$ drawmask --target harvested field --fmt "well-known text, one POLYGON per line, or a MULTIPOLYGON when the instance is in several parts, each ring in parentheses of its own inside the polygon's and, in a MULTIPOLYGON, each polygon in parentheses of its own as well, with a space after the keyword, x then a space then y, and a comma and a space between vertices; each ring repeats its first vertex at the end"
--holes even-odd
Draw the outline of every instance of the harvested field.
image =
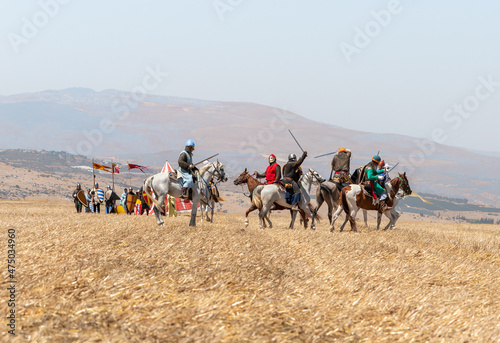
MULTIPOLYGON (((204 223, 195 228, 188 228, 189 217, 165 218, 167 226, 158 228, 153 216, 143 216, 75 214, 72 203, 58 202, 0 201, 0 219, 3 224, 3 259, 7 258, 7 228, 16 228, 17 321, 16 338, 12 340, 3 323, 0 340, 18 342, 338 342, 500 342, 500 227, 491 225, 451 224, 399 222, 396 230, 383 232, 361 227, 360 233, 340 232, 329 233, 326 222, 318 223, 318 231, 300 229, 287 230, 288 218, 273 215, 274 229, 258 230, 256 215, 250 218, 250 228, 244 229, 244 215, 216 214, 213 224, 204 223)), ((4 264, 0 310, 5 322, 7 313, 7 270, 4 264)))

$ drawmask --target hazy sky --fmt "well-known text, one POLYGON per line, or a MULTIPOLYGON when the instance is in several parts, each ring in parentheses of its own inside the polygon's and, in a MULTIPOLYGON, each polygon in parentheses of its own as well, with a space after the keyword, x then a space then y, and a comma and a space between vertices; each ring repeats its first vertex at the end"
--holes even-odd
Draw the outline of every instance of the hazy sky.
POLYGON ((129 91, 142 82, 148 66, 170 74, 153 93, 213 100, 248 101, 285 108, 308 118, 364 131, 387 132, 430 138, 437 128, 439 140, 447 144, 482 150, 500 151, 499 118, 500 110, 500 1, 427 1, 402 1, 266 0, 146 0, 70 1, 66 0, 20 1, 0 0, 0 59, 0 95, 73 87, 86 87, 98 90, 114 88, 129 91))

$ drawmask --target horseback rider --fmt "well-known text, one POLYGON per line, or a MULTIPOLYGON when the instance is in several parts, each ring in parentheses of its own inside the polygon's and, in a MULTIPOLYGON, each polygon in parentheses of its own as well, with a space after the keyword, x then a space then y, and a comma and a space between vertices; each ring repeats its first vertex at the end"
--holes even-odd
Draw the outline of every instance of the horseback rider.
POLYGON ((372 157, 372 161, 365 166, 365 172, 363 176, 363 180, 369 181, 377 198, 380 200, 379 204, 379 209, 381 213, 389 209, 386 203, 387 196, 387 192, 384 186, 380 184, 386 177, 382 175, 380 175, 385 173, 382 162, 380 156, 376 155, 372 157))
POLYGON ((303 173, 302 170, 301 165, 307 156, 307 152, 305 150, 302 155, 297 161, 297 156, 292 153, 288 156, 288 161, 283 167, 283 177, 282 182, 289 191, 291 189, 293 194, 292 201, 292 210, 297 210, 299 209, 298 205, 300 201, 300 197, 301 193, 298 184, 300 178, 303 173))
POLYGON ((179 170, 182 175, 183 182, 182 185, 182 193, 181 197, 186 198, 188 195, 187 190, 194 187, 193 173, 198 169, 194 166, 192 156, 195 149, 195 143, 190 139, 188 139, 185 144, 185 149, 180 153, 178 161, 179 170))
POLYGON ((331 164, 332 168, 330 176, 330 180, 332 180, 332 176, 340 181, 341 184, 348 184, 349 182, 350 161, 351 155, 351 150, 341 147, 333 158, 331 164))
POLYGON ((253 174, 258 178, 262 178, 265 177, 267 182, 267 184, 273 184, 277 182, 281 179, 281 170, 280 166, 277 162, 276 160, 276 156, 273 154, 271 154, 268 159, 269 161, 269 165, 267 168, 265 173, 259 173, 255 170, 253 174))
POLYGON ((76 189, 74 191, 72 195, 72 196, 74 200, 75 206, 77 213, 81 213, 82 211, 82 203, 78 200, 77 195, 81 190, 81 186, 80 183, 77 183, 76 189))

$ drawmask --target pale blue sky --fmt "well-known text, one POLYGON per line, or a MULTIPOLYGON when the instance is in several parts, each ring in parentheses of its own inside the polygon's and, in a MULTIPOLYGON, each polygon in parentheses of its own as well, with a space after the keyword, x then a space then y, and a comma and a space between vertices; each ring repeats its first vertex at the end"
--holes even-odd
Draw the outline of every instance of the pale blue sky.
POLYGON ((13 48, 12 36, 23 37, 24 18, 43 20, 41 3, 56 3, 56 0, 34 1, 0 1, 0 59, 0 95, 73 87, 86 87, 98 90, 114 88, 129 91, 143 79, 146 66, 157 66, 170 74, 155 94, 218 100, 254 102, 288 109, 308 118, 363 131, 399 133, 419 137, 429 137, 435 128, 442 128, 447 136, 445 144, 463 146, 473 149, 500 151, 500 136, 497 131, 500 102, 500 85, 493 84, 490 92, 481 84, 480 77, 500 82, 500 1, 369 1, 360 2, 336 1, 260 0, 94 1, 65 1, 33 37, 13 48), (341 44, 353 46, 357 27, 364 33, 370 24, 379 25, 379 32, 373 31, 370 44, 352 55, 350 64, 341 50, 341 44), (448 114, 448 122, 443 120, 443 112, 467 100, 473 108, 477 86, 486 97, 455 130, 460 114, 448 114), (386 11, 391 5, 398 9, 385 27, 376 23, 373 12, 386 11), (233 9, 222 14, 222 21, 215 4, 225 4, 233 9))

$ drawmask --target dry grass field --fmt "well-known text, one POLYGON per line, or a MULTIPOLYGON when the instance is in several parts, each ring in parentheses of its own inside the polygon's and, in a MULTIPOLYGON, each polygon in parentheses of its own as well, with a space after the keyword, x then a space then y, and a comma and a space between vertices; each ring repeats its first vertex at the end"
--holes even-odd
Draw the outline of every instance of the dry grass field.
POLYGON ((385 232, 363 227, 359 233, 329 231, 325 222, 320 223, 316 231, 300 229, 287 230, 288 218, 273 215, 275 228, 258 230, 256 215, 251 217, 251 226, 244 230, 242 214, 216 214, 214 224, 203 223, 194 228, 187 227, 189 217, 166 218, 166 227, 158 227, 153 217, 141 216, 75 214, 72 203, 58 202, 1 201, 0 220, 3 225, 3 261, 7 258, 7 228, 16 228, 17 271, 17 335, 14 339, 6 332, 7 300, 7 267, 4 261, 0 310, 3 320, 0 340, 16 342, 433 342, 500 342, 500 230, 498 226, 400 222, 396 230, 385 232))

